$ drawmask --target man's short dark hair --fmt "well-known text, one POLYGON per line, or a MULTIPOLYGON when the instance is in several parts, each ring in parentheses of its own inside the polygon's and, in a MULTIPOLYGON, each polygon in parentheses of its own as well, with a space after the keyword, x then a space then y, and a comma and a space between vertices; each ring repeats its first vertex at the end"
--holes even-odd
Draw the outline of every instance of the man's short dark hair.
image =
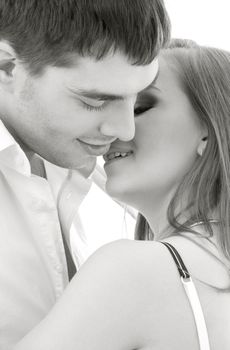
POLYGON ((4 40, 11 44, 19 59, 26 64, 32 74, 39 74, 46 65, 61 66, 67 66, 71 64, 71 56, 76 53, 82 56, 93 56, 97 59, 103 59, 109 52, 119 50, 124 53, 133 64, 142 65, 150 63, 158 53, 159 49, 168 41, 170 33, 170 26, 168 16, 164 6, 163 0, 0 0, 0 40, 4 40))

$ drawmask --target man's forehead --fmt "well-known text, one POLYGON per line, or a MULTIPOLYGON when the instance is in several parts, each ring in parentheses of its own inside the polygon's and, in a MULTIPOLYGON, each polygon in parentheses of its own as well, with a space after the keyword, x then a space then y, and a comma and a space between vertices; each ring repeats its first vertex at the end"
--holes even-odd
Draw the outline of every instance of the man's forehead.
POLYGON ((151 64, 144 66, 136 66, 121 62, 123 61, 113 64, 105 64, 105 68, 103 65, 103 60, 100 64, 98 70, 92 69, 92 64, 85 67, 83 69, 80 73, 80 79, 72 80, 68 87, 72 92, 91 98, 100 99, 111 99, 109 100, 122 99, 130 95, 134 95, 145 89, 155 81, 156 76, 158 73, 158 59, 156 58, 151 64))

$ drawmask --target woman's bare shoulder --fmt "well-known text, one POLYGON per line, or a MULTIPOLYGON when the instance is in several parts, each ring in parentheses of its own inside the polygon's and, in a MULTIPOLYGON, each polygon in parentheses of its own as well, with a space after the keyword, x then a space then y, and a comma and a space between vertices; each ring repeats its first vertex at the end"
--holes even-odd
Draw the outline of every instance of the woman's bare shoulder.
POLYGON ((104 278, 109 278, 111 283, 119 281, 124 283, 123 287, 130 288, 134 285, 148 284, 153 287, 153 293, 158 293, 161 289, 161 284, 171 283, 175 279, 175 275, 178 273, 175 265, 167 249, 160 242, 144 241, 137 241, 125 239, 121 239, 105 245, 97 250, 88 260, 83 266, 81 270, 90 270, 92 275, 99 273, 102 279, 102 274, 105 274, 104 278))
MULTIPOLYGON (((147 343, 150 348, 156 348, 156 344, 170 348, 173 338, 165 339, 164 328, 172 330, 182 317, 185 326, 190 330, 193 319, 189 304, 186 299, 176 266, 164 245, 158 242, 124 240, 120 240, 108 244, 97 250, 82 266, 75 281, 77 286, 78 295, 84 295, 83 299, 78 298, 79 302, 78 309, 81 307, 84 312, 90 306, 91 313, 94 304, 101 313, 89 317, 94 319, 96 324, 100 325, 105 319, 110 319, 109 323, 113 330, 112 336, 109 328, 104 332, 114 339, 115 345, 117 340, 122 340, 122 348, 132 349, 145 347, 147 343), (132 339, 132 346, 126 346, 129 339, 132 339), (89 300, 93 300, 93 304, 89 304, 89 300), (113 333, 116 328, 116 337, 113 333)), ((187 331, 185 342, 191 337, 191 332, 187 331)), ((192 336, 196 339, 194 330, 192 336)), ((177 342, 174 348, 179 348, 177 342)))
POLYGON ((142 264, 146 262, 150 262, 149 259, 160 260, 165 257, 165 247, 158 242, 148 241, 138 241, 126 239, 121 239, 109 243, 104 245, 97 250, 89 259, 88 263, 104 263, 105 260, 109 264, 115 264, 119 269, 125 264, 127 267, 127 264, 132 266, 138 263, 142 264))

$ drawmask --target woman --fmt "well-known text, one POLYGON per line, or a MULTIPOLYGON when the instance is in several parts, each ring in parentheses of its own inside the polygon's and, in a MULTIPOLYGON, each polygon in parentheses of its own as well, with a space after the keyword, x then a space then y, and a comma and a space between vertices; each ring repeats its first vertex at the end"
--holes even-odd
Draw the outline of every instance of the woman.
MULTIPOLYGON (((136 103, 136 136, 131 142, 114 141, 105 157, 105 170, 108 176, 107 191, 114 197, 136 208, 140 213, 136 234, 138 241, 121 240, 110 244, 97 251, 83 266, 72 282, 65 298, 57 304, 51 313, 33 333, 33 337, 38 337, 39 343, 32 349, 128 350, 199 350, 226 350, 230 348, 230 235, 229 231, 230 175, 230 54, 222 51, 176 42, 175 47, 161 51, 159 76, 155 84, 141 93, 136 103), (66 308, 66 317, 60 321, 57 313, 66 308), (52 324, 49 334, 45 333, 47 318, 52 324), (55 335, 62 334, 61 339, 55 335)), ((29 349, 30 338, 26 338, 17 349, 29 349)))

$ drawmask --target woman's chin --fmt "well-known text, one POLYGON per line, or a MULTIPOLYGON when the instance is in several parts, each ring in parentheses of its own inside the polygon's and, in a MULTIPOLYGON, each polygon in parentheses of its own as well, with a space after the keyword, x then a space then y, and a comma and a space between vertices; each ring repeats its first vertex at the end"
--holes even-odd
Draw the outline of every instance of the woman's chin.
POLYGON ((126 183, 119 181, 115 181, 115 179, 108 179, 105 186, 106 191, 110 197, 111 196, 114 199, 118 200, 122 202, 126 202, 129 199, 130 195, 130 189, 126 183))

